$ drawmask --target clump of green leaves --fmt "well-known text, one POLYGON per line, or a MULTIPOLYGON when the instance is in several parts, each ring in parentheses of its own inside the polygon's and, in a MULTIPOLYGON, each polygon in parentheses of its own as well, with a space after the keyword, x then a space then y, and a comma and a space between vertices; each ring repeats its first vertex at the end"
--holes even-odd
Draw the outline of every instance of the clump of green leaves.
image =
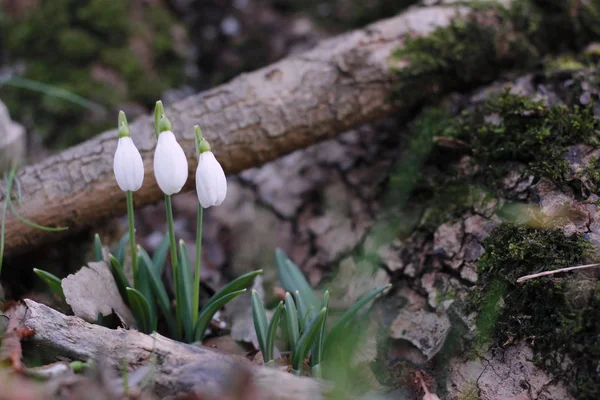
POLYGON ((336 349, 344 336, 344 332, 355 319, 359 311, 373 300, 390 285, 375 290, 361 298, 351 307, 327 330, 326 325, 329 303, 329 291, 324 292, 322 300, 319 300, 300 270, 285 254, 282 250, 278 249, 276 253, 276 262, 281 283, 287 291, 284 302, 280 302, 275 310, 270 322, 268 324, 265 310, 257 293, 253 292, 252 300, 253 318, 259 344, 265 363, 269 364, 273 363, 274 349, 276 334, 281 318, 284 313, 285 330, 291 353, 291 361, 292 371, 297 375, 301 375, 304 362, 310 353, 310 362, 313 376, 322 377, 322 364, 329 354, 336 349), (290 292, 294 293, 293 297, 290 292))
POLYGON ((492 341, 500 345, 520 340, 530 341, 534 351, 535 361, 569 384, 578 399, 596 399, 600 394, 600 378, 597 373, 600 366, 600 284, 593 278, 579 278, 575 275, 543 277, 516 284, 517 278, 524 275, 582 264, 591 250, 591 245, 578 235, 567 236, 559 229, 538 229, 506 223, 496 228, 484 242, 485 252, 479 261, 480 281, 470 296, 470 304, 478 312, 477 325, 479 345, 492 341))
MULTIPOLYGON (((108 262, 121 297, 130 308, 135 317, 140 331, 150 333, 158 330, 159 316, 163 320, 170 337, 188 342, 201 342, 215 313, 231 300, 244 292, 251 286, 254 279, 262 270, 253 271, 236 278, 213 295, 199 312, 195 324, 192 312, 192 297, 194 280, 192 276, 188 250, 184 242, 180 241, 179 245, 180 265, 178 270, 182 276, 177 281, 178 286, 174 291, 179 294, 179 301, 175 303, 175 315, 181 316, 177 322, 173 315, 173 307, 162 279, 165 268, 170 241, 168 233, 163 239, 152 257, 140 246, 138 246, 139 261, 137 275, 134 280, 135 284, 130 283, 123 268, 126 262, 129 234, 124 234, 112 254, 108 254, 108 262)), ((64 300, 60 279, 48 272, 35 268, 35 273, 48 284, 49 288, 58 296, 64 300)), ((100 237, 96 235, 94 240, 93 261, 106 261, 100 237)))

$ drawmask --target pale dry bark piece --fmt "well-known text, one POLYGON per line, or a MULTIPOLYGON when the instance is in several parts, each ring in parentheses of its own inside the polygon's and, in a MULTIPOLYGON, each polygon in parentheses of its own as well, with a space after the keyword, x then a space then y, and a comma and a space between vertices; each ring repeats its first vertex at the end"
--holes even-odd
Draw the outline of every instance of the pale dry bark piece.
MULTIPOLYGON (((189 160, 189 172, 192 177, 196 163, 193 125, 199 124, 226 172, 233 173, 262 164, 298 149, 334 136, 397 110, 411 110, 428 96, 438 95, 446 89, 433 84, 422 88, 417 95, 411 93, 393 103, 389 101, 398 78, 392 67, 407 68, 409 63, 390 61, 391 52, 402 46, 408 36, 425 36, 438 27, 447 26, 456 16, 471 13, 471 9, 464 6, 447 6, 414 7, 397 16, 322 42, 311 51, 296 55, 251 73, 242 75, 228 83, 167 106, 167 113, 173 125, 173 129, 189 160)), ((116 130, 112 130, 34 165, 22 168, 16 176, 24 197, 18 211, 26 218, 46 226, 68 226, 70 233, 103 217, 125 214, 126 209, 125 196, 119 189, 113 175, 112 164, 117 142, 116 130)), ((141 152, 146 170, 145 184, 135 195, 135 202, 138 207, 163 198, 153 175, 152 156, 156 141, 151 117, 143 117, 130 124, 132 139, 141 152)), ((6 255, 16 254, 41 243, 60 238, 60 234, 41 231, 21 223, 11 215, 6 220, 6 255)), ((187 191, 193 188, 193 179, 188 179, 187 191)), ((5 189, 0 187, 0 199, 4 199, 5 189)))
MULTIPOLYGON (((192 393, 203 395, 209 394, 217 396, 228 392, 232 374, 239 368, 250 371, 253 381, 263 398, 274 400, 285 400, 318 399, 326 388, 325 384, 309 378, 298 377, 273 369, 254 366, 244 358, 219 353, 204 347, 190 345, 172 340, 158 334, 146 335, 134 330, 113 330, 97 325, 90 324, 77 317, 67 316, 46 306, 30 300, 24 300, 25 314, 20 325, 35 330, 35 335, 30 339, 39 355, 44 358, 59 359, 90 360, 101 356, 107 366, 118 371, 125 365, 134 370, 155 362, 153 377, 154 390, 156 394, 162 397, 169 395, 192 393)), ((7 313, 9 317, 17 318, 20 314, 17 307, 7 313)))
POLYGON ((99 262, 91 262, 86 266, 82 267, 78 272, 69 275, 60 282, 62 286, 66 301, 71 307, 75 315, 89 322, 93 322, 97 320, 99 313, 106 317, 114 312, 121 320, 126 327, 135 327, 135 320, 129 309, 123 300, 119 292, 109 267, 105 261, 99 262))

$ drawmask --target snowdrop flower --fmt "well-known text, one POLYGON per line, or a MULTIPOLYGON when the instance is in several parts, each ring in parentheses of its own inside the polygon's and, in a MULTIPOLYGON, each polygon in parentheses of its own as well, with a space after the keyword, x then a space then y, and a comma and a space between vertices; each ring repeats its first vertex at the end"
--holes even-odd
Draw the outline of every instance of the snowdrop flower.
POLYGON ((220 205, 225 200, 227 189, 227 183, 224 171, 220 164, 216 159, 207 140, 203 136, 200 128, 197 124, 194 128, 195 132, 196 148, 199 155, 198 166, 196 172, 196 187, 198 199, 200 204, 203 208, 207 208, 220 205))
POLYGON ((114 173, 118 186, 124 191, 136 191, 140 189, 142 185, 144 177, 144 167, 141 155, 131 139, 125 115, 121 110, 119 116, 119 138, 114 158, 113 167, 114 173))
POLYGON ((211 151, 205 151, 199 155, 198 166, 196 172, 196 188, 199 201, 203 208, 207 208, 220 205, 225 200, 227 189, 227 183, 224 171, 220 164, 216 159, 214 155, 211 151))
POLYGON ((188 175, 188 163, 186 157, 182 148, 177 141, 173 133, 170 129, 170 124, 164 116, 161 120, 161 131, 158 137, 158 142, 155 150, 154 159, 154 169, 156 180, 161 190, 167 195, 171 195, 180 192, 186 182, 188 175))

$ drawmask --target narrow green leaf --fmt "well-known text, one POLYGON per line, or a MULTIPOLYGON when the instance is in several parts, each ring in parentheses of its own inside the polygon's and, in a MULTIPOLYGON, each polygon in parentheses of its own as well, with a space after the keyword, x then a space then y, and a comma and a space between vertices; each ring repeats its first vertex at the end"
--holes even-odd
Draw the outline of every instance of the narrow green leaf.
POLYGON ((313 307, 317 309, 320 303, 313 290, 301 271, 287 256, 283 250, 277 248, 276 253, 276 262, 280 281, 285 289, 292 293, 299 292, 308 308, 313 307))
POLYGON ((293 299, 290 293, 286 291, 285 301, 286 321, 286 325, 291 349, 294 349, 298 340, 299 335, 300 331, 299 324, 299 319, 295 304, 293 299))
POLYGON ((184 335, 187 341, 192 341, 194 332, 194 329, 192 315, 192 306, 191 308, 193 294, 192 290, 193 280, 191 269, 191 263, 189 257, 189 253, 183 240, 180 240, 179 247, 179 264, 177 270, 175 286, 176 296, 176 312, 178 312, 184 328, 184 335))
POLYGON ((389 284, 380 288, 379 288, 364 296, 360 299, 342 315, 329 332, 326 339, 325 347, 329 347, 333 339, 342 332, 345 326, 358 312, 362 308, 370 302, 379 294, 390 287, 392 286, 389 284))
POLYGON ((196 341, 202 341, 205 332, 215 313, 223 307, 223 306, 234 298, 246 291, 246 289, 241 289, 243 290, 236 291, 222 297, 217 301, 212 303, 208 306, 202 309, 199 315, 198 321, 195 327, 194 332, 194 337, 196 341))
POLYGON ((252 292, 252 311, 254 324, 260 349, 264 357, 266 351, 266 344, 268 333, 268 327, 266 313, 260 297, 254 289, 252 292))
MULTIPOLYGON (((330 296, 329 291, 325 291, 322 304, 322 309, 326 310, 324 320, 316 342, 311 352, 311 362, 313 367, 319 366, 322 360, 323 354, 323 349, 325 341, 325 330, 328 312, 328 305, 330 296)), ((316 368, 317 374, 320 374, 320 368, 316 368)))
POLYGON ((150 311, 148 303, 146 299, 142 293, 135 289, 128 286, 126 289, 128 297, 128 301, 131 309, 135 317, 141 332, 146 333, 150 333, 150 311))
POLYGON ((323 308, 307 327, 304 331, 293 351, 292 358, 292 368, 297 371, 300 371, 304 360, 308 354, 309 350, 312 348, 318 337, 325 319, 327 310, 323 308))
POLYGON ((141 254, 138 273, 144 270, 148 275, 151 287, 160 309, 167 324, 170 333, 172 337, 176 337, 175 321, 172 314, 171 305, 166 290, 162 281, 155 270, 149 268, 144 257, 148 254, 140 251, 140 256, 141 254))
POLYGON ((135 280, 136 289, 142 293, 147 300, 149 305, 150 313, 151 330, 155 331, 157 327, 157 318, 156 303, 153 289, 153 285, 151 282, 152 278, 149 271, 154 270, 151 259, 147 252, 140 246, 137 246, 137 251, 139 254, 137 277, 135 280), (144 263, 145 269, 139 266, 144 263))
POLYGON ((110 268, 116 283, 118 289, 123 301, 129 305, 128 300, 127 287, 130 286, 128 281, 118 260, 114 256, 110 255, 109 258, 109 262, 110 268))
MULTIPOLYGON (((306 325, 310 322, 311 318, 311 313, 315 308, 309 307, 306 302, 304 296, 303 298, 298 290, 294 294, 294 298, 297 305, 298 316, 299 320, 300 331, 303 331, 306 325)), ((316 311, 314 314, 316 315, 316 311)))
POLYGON ((276 308, 269 324, 267 335, 266 344, 266 357, 263 353, 265 364, 273 360, 274 356, 274 348, 276 336, 277 329, 278 329, 281 316, 283 309, 283 303, 281 300, 276 308))
POLYGON ((118 261, 120 266, 124 266, 125 265, 126 257, 126 247, 129 241, 129 233, 126 233, 120 240, 118 244, 118 246, 115 253, 115 256, 118 261))
POLYGON ((153 264, 156 270, 156 274, 161 277, 164 270, 168 253, 170 248, 170 238, 168 233, 166 233, 159 245, 156 249, 154 253, 152 258, 153 264))
POLYGON ((252 271, 242 275, 232 281, 214 294, 208 301, 205 307, 216 301, 222 297, 232 292, 251 287, 252 284, 255 277, 261 274, 263 270, 252 271))
POLYGON ((35 268, 33 270, 35 274, 43 280, 44 280, 51 290, 54 293, 58 296, 63 300, 66 300, 62 289, 61 280, 54 275, 46 271, 35 268))
POLYGON ((101 240, 99 234, 96 233, 94 236, 94 261, 97 262, 103 261, 104 258, 102 245, 101 240))

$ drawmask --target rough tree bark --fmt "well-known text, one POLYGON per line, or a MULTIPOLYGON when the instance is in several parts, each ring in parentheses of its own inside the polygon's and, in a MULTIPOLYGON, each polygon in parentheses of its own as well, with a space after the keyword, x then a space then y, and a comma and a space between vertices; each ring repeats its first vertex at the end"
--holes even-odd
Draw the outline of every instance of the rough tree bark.
MULTIPOLYGON (((190 176, 196 165, 192 128, 196 123, 201 126, 227 173, 234 173, 267 162, 294 150, 331 137, 396 110, 410 110, 426 97, 442 90, 438 85, 424 86, 417 97, 414 93, 392 104, 390 98, 395 77, 391 67, 390 53, 401 46, 408 35, 426 35, 438 27, 447 25, 457 15, 471 13, 471 8, 451 4, 447 6, 414 7, 395 17, 323 42, 311 51, 291 57, 251 73, 242 75, 231 82, 187 98, 167 107, 167 113, 189 159, 190 176)), ((112 159, 117 140, 116 131, 110 131, 34 165, 21 168, 16 177, 23 196, 17 210, 26 218, 46 226, 68 226, 71 232, 100 218, 125 213, 125 197, 120 191, 112 174, 112 159)), ((131 124, 132 137, 142 153, 146 169, 146 179, 143 188, 134 195, 138 206, 158 201, 162 196, 153 176, 152 155, 156 141, 150 117, 144 117, 131 124)), ((21 223, 12 214, 6 221, 6 255, 14 255, 40 243, 61 238, 60 234, 41 231, 21 223)), ((0 188, 0 200, 5 198, 5 188, 0 188)), ((191 179, 186 189, 193 188, 191 179)))
POLYGON ((316 380, 298 377, 275 369, 254 366, 244 358, 221 354, 204 347, 194 346, 171 340, 158 334, 146 335, 134 330, 113 330, 97 325, 90 324, 77 317, 70 317, 31 300, 24 300, 27 309, 24 313, 16 307, 8 313, 9 319, 25 315, 19 326, 33 329, 36 333, 30 338, 39 355, 59 360, 67 358, 75 360, 93 360, 100 356, 108 366, 118 371, 122 368, 124 359, 131 370, 152 363, 152 356, 157 357, 153 372, 154 391, 160 396, 195 393, 204 396, 219 397, 228 392, 229 379, 236 369, 245 367, 251 370, 252 380, 261 394, 261 398, 276 400, 319 399, 324 386, 316 380))

